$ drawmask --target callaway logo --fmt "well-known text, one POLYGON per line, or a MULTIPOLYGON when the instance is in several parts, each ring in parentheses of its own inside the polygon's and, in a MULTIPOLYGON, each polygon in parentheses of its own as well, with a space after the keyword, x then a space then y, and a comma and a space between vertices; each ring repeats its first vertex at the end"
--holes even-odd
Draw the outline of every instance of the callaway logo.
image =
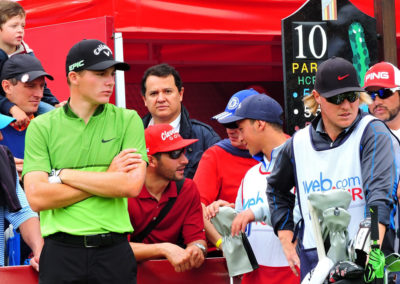
POLYGON ((389 79, 389 73, 387 72, 379 72, 377 73, 373 73, 367 74, 367 75, 365 79, 365 81, 371 80, 374 79, 389 79))
POLYGON ((342 76, 338 76, 338 80, 340 81, 348 77, 350 75, 348 74, 342 76))
POLYGON ((169 137, 169 140, 173 140, 173 139, 178 137, 179 134, 176 132, 177 131, 173 129, 169 131, 165 131, 161 133, 161 139, 164 141, 168 139, 169 137))
POLYGON ((102 141, 100 142, 105 143, 109 142, 115 139, 115 136, 114 138, 108 139, 107 140, 103 139, 102 140, 102 141))
POLYGON ((95 50, 94 48, 94 54, 99 56, 100 52, 104 51, 102 52, 108 56, 111 56, 112 54, 112 53, 108 46, 104 45, 105 44, 100 44, 95 50))

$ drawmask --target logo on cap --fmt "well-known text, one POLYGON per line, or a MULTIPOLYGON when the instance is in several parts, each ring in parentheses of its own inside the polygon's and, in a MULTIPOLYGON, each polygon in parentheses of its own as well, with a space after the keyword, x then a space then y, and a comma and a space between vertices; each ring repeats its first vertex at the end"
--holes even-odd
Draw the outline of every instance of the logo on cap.
POLYGON ((94 53, 95 55, 99 55, 101 51, 102 53, 102 50, 105 55, 110 56, 112 55, 112 53, 109 47, 104 44, 100 44, 97 48, 94 49, 94 53))
POLYGON ((373 73, 367 74, 366 79, 365 77, 365 81, 376 79, 389 79, 389 73, 387 72, 380 72, 376 73, 373 73))
POLYGON ((340 81, 348 77, 350 75, 348 74, 342 76, 338 76, 338 80, 340 81))
POLYGON ((161 138, 163 141, 168 140, 166 139, 172 140, 179 137, 179 133, 174 129, 167 131, 163 131, 161 134, 161 138))
POLYGON ((23 83, 24 83, 28 82, 29 78, 29 74, 25 73, 27 74, 22 75, 21 80, 19 80, 23 83))
POLYGON ((239 99, 237 97, 233 97, 228 103, 228 107, 226 108, 230 109, 234 109, 238 106, 239 102, 239 99))
POLYGON ((79 68, 84 66, 84 60, 80 60, 80 61, 74 63, 70 65, 69 66, 69 71, 73 71, 75 68, 79 68))

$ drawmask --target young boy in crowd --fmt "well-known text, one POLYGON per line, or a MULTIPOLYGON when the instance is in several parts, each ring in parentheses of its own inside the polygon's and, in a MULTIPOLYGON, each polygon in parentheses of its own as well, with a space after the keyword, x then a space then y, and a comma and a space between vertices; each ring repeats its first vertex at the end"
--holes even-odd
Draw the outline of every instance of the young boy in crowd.
MULTIPOLYGON (((23 40, 26 16, 25 11, 19 3, 8 0, 2 0, 0 3, 0 47, 4 53, 0 51, 0 66, 12 55, 26 53, 34 56, 33 52, 23 40)), ((30 120, 26 113, 13 103, 8 100, 4 95, 3 89, 1 90, 0 103, 0 113, 13 116, 16 120, 16 124, 22 127, 26 125, 30 120)), ((49 89, 45 87, 43 94, 44 95, 39 107, 38 113, 44 113, 54 108, 53 106, 59 106, 59 101, 53 95, 49 89)))

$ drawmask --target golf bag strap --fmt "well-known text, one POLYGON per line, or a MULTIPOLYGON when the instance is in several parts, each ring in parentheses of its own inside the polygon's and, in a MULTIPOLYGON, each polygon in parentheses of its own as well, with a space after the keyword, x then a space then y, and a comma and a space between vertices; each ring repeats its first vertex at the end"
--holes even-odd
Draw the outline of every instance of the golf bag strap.
POLYGON ((151 221, 142 232, 141 232, 135 236, 132 233, 131 237, 131 241, 136 242, 142 242, 155 227, 161 222, 171 209, 175 202, 181 190, 185 180, 185 178, 182 178, 184 179, 175 182, 177 189, 177 197, 171 198, 169 199, 167 203, 162 209, 156 218, 151 221))

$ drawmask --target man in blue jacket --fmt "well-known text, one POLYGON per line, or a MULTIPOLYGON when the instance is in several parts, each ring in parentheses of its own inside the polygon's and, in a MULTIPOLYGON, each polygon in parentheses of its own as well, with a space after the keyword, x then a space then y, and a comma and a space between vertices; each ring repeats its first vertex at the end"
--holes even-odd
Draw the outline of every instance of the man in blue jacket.
POLYGON ((176 130, 177 130, 184 139, 198 139, 198 142, 187 148, 186 155, 189 161, 184 173, 186 178, 193 178, 199 162, 204 151, 221 139, 218 135, 209 125, 194 119, 191 119, 187 110, 182 104, 184 90, 181 78, 175 68, 167 64, 161 64, 150 67, 146 70, 141 81, 141 90, 144 102, 149 111, 147 115, 143 117, 144 128, 146 128, 150 125, 158 124, 162 123, 169 124, 176 130))

